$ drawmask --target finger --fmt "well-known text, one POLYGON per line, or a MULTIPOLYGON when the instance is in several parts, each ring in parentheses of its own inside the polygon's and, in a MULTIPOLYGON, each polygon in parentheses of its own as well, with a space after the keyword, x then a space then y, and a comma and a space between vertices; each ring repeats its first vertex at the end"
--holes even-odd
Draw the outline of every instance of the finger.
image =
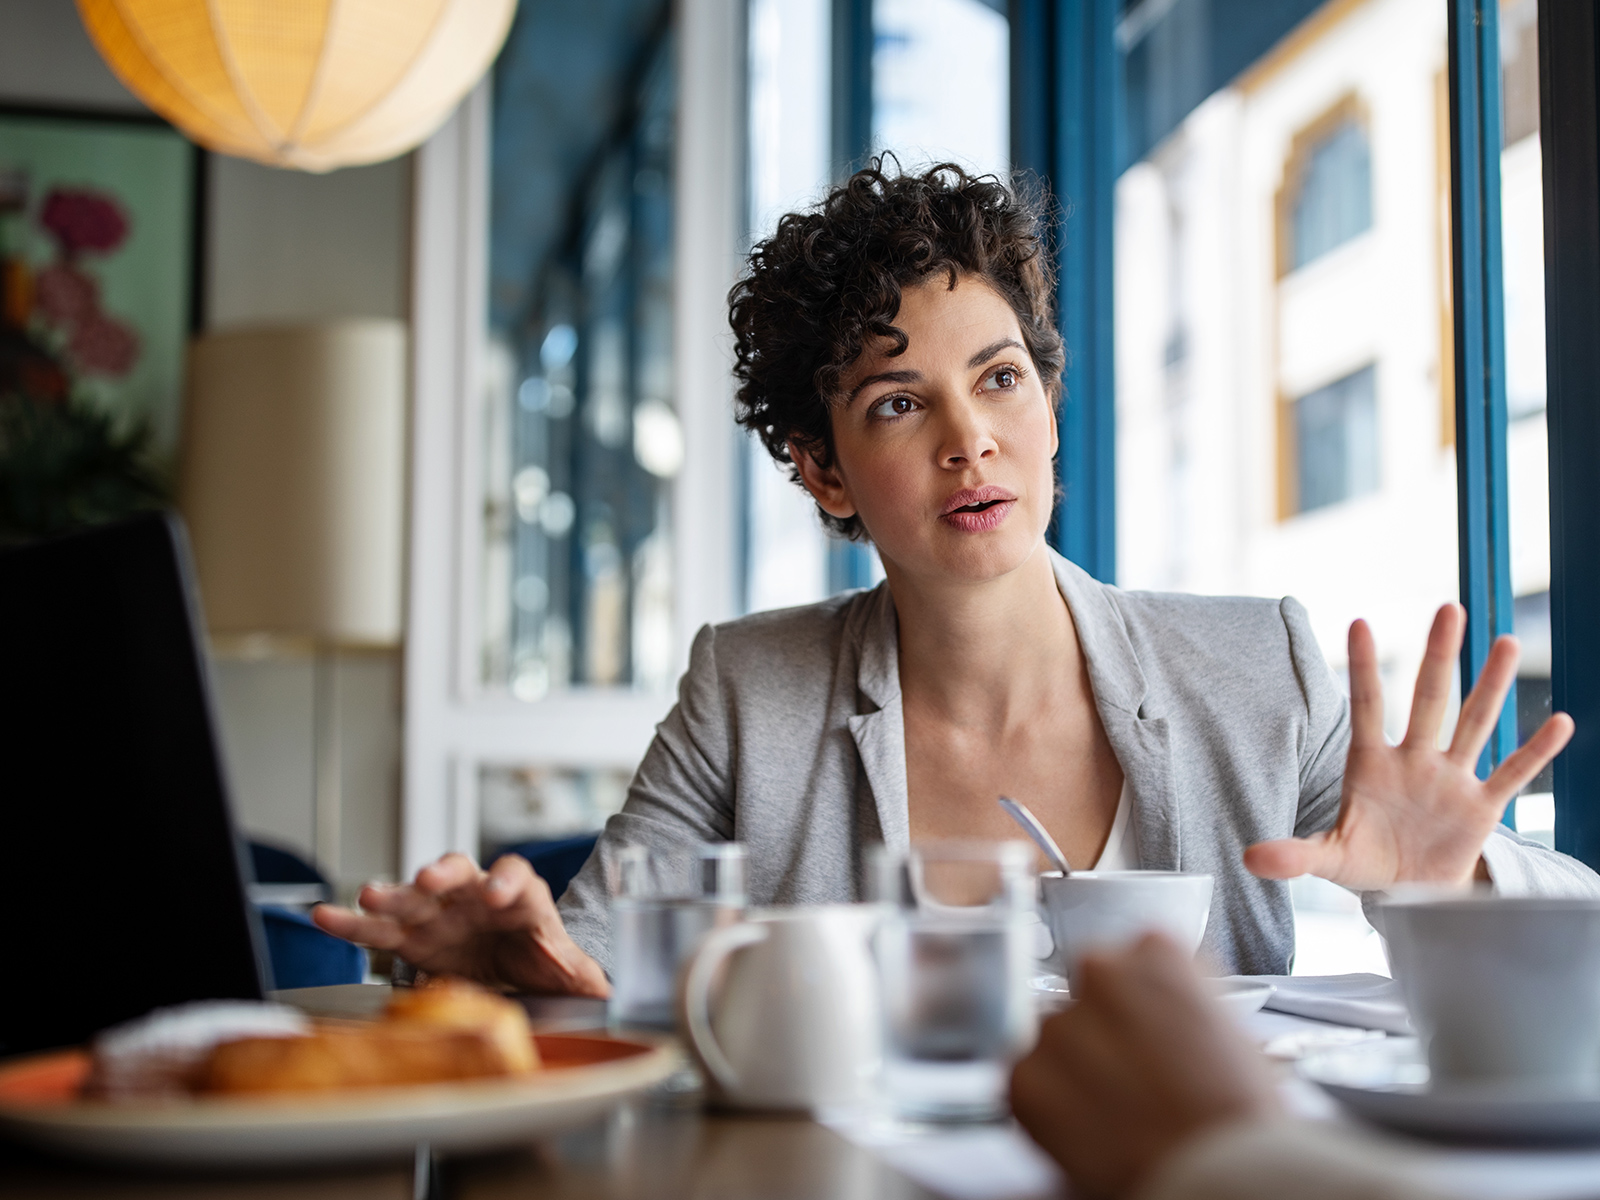
POLYGON ((553 898, 547 883, 534 871, 530 863, 522 856, 512 854, 497 859, 490 869, 484 885, 484 898, 486 906, 497 911, 519 904, 540 915, 553 910, 553 898))
POLYGON ((458 852, 451 852, 418 871, 414 886, 423 891, 435 895, 442 895, 479 881, 483 878, 484 872, 469 856, 458 852))
POLYGON ((1451 698, 1455 663, 1459 654, 1464 626, 1464 611, 1460 605, 1451 603, 1440 607, 1431 627, 1425 652, 1416 680, 1411 714, 1405 738, 1406 745, 1434 748, 1451 698))
POLYGON ((367 884, 359 893, 357 899, 364 913, 389 918, 403 925, 412 925, 431 920, 439 915, 441 908, 438 900, 410 885, 391 885, 367 884))
POLYGON ((1552 715, 1526 743, 1502 762, 1485 783, 1485 790, 1501 807, 1536 777, 1539 773, 1566 745, 1576 729, 1572 718, 1563 712, 1552 715))
POLYGON ((1494 641, 1475 685, 1463 702, 1455 733, 1447 757, 1464 766, 1470 766, 1476 762, 1499 719, 1520 658, 1520 646, 1514 637, 1503 635, 1494 641))
POLYGON ((399 924, 389 918, 365 916, 345 908, 322 903, 311 910, 311 919, 323 930, 345 940, 376 949, 395 950, 405 939, 405 932, 399 924))
POLYGON ((1352 746, 1380 746, 1384 744, 1383 727, 1383 698, 1375 645, 1370 629, 1365 621, 1358 619, 1350 627, 1348 642, 1349 672, 1351 707, 1352 746))
POLYGON ((1280 839, 1258 843, 1246 848, 1243 858, 1245 867, 1258 877, 1269 879, 1291 879, 1306 874, 1322 874, 1331 869, 1335 855, 1326 834, 1317 834, 1307 838, 1280 839))

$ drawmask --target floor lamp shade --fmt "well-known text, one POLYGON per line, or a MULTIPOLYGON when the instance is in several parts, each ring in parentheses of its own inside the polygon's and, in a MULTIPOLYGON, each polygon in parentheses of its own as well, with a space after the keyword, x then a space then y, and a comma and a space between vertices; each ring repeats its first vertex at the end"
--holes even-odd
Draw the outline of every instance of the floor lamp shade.
POLYGON ((80 16, 98 51, 121 81, 147 104, 206 148, 271 164, 317 171, 383 160, 412 149, 436 129, 487 70, 509 29, 517 0, 77 0, 80 16))
POLYGON ((401 322, 375 319, 342 321, 298 327, 240 329, 201 336, 190 348, 180 503, 189 527, 208 624, 213 635, 266 634, 307 637, 328 645, 391 645, 401 634, 405 446, 406 336, 401 322))

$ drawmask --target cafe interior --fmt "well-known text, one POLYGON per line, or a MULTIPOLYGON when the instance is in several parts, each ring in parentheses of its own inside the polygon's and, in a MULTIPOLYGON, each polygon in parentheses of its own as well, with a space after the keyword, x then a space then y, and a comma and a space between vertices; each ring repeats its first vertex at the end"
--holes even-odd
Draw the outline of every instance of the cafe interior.
POLYGON ((1600 511, 1600 14, 1573 0, 0 0, 0 822, 9 967, 0 1002, 0 1196, 811 1198, 1600 1197, 1600 784, 1600 511), (927 544, 1024 546, 1005 573, 938 585, 885 504, 960 477, 927 544), (830 432, 812 441, 777 398, 782 375, 830 432), (1023 575, 1045 588, 1047 617, 1017 616, 1023 575), (1037 461, 1045 494, 994 489, 1037 461), (1031 452, 997 404, 1036 413, 1031 452), (1026 690, 1056 667, 1082 687, 1026 690))

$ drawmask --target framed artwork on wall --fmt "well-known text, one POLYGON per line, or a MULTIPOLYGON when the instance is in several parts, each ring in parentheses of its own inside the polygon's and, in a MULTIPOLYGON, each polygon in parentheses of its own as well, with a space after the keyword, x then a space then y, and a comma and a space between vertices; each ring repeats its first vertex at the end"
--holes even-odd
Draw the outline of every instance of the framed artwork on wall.
POLYGON ((118 517, 166 499, 177 449, 186 343, 199 315, 202 152, 163 120, 137 115, 0 107, 0 542, 26 540, 118 517))

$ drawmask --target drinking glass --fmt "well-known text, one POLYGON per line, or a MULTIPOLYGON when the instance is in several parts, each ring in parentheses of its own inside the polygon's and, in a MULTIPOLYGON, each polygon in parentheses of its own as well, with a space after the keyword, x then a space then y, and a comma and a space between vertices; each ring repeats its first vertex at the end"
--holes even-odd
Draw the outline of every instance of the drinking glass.
POLYGON ((608 864, 612 917, 612 991, 608 1006, 609 1025, 671 1031, 675 1026, 675 990, 679 968, 710 929, 742 919, 745 907, 745 849, 738 843, 705 843, 694 849, 653 849, 630 844, 619 849, 608 864))
POLYGON ((1035 907, 1032 848, 1025 842, 941 841, 916 844, 904 853, 878 848, 871 865, 869 892, 886 909, 874 943, 883 996, 885 1094, 896 1116, 915 1121, 962 1122, 1004 1119, 1009 1067, 1030 1048, 1037 1034, 1037 1017, 1029 983, 1033 967, 1032 915, 1035 907))

